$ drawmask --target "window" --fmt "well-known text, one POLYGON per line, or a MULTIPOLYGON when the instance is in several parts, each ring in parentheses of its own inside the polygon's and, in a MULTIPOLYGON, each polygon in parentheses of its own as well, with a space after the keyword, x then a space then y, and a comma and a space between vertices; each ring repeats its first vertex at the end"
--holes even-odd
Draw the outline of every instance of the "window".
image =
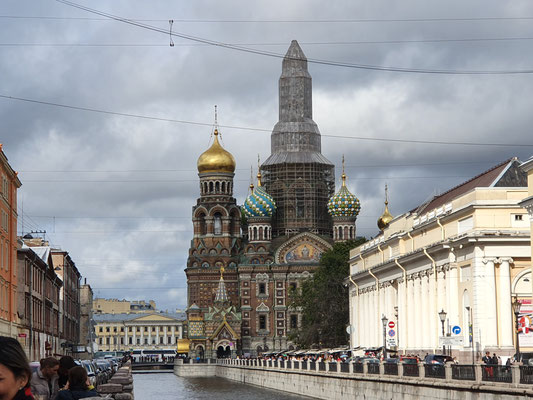
POLYGON ((266 294, 266 287, 265 283, 259 283, 259 294, 266 294))
POLYGON ((129 343, 130 345, 133 344, 133 338, 131 337, 129 337, 129 343))
POLYGON ((297 287, 296 283, 295 282, 291 282, 289 288, 290 286, 290 291, 295 291, 297 287))
POLYGON ((217 212, 214 216, 214 234, 217 235, 221 235, 222 233, 222 225, 221 214, 217 212))
POLYGON ((99 332, 103 332, 103 327, 99 327, 99 332))
POLYGON ((259 317, 259 329, 262 330, 266 330, 266 316, 262 315, 260 316, 259 317))
POLYGON ((164 344, 164 337, 160 337, 160 344, 164 344))
POLYGON ((110 332, 110 328, 108 327, 106 327, 106 332, 110 332))
POLYGON ((297 315, 291 315, 290 318, 290 328, 292 329, 296 329, 298 326, 298 319, 297 315))

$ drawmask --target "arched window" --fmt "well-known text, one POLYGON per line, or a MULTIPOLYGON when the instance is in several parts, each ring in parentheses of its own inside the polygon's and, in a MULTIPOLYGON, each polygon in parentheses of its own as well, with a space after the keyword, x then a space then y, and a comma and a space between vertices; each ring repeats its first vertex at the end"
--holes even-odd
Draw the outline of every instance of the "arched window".
POLYGON ((220 182, 217 181, 215 184, 215 192, 218 193, 220 192, 220 182))
POLYGON ((343 231, 342 227, 339 227, 338 230, 338 239, 341 240, 343 239, 343 231))
POLYGON ((206 230, 205 215, 206 214, 202 213, 198 215, 198 234, 203 235, 205 235, 206 234, 206 230))
POLYGON ((209 182, 209 192, 212 193, 213 191, 213 182, 209 182))
POLYGON ((253 236, 252 240, 257 240, 258 236, 257 227, 253 227, 253 236))
POLYGON ((222 182, 221 186, 221 190, 224 194, 226 191, 226 182, 222 182))
POLYGON ((221 235, 222 233, 222 217, 220 213, 218 211, 214 216, 214 234, 217 235, 221 235))
POLYGON ((259 227, 258 238, 258 240, 262 240, 264 239, 263 234, 263 227, 259 227))

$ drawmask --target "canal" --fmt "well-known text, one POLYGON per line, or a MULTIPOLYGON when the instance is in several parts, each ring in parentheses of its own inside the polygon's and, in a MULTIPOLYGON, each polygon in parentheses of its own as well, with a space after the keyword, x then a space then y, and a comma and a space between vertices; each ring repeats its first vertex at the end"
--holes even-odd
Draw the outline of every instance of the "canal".
POLYGON ((249 385, 237 383, 219 377, 199 378, 187 378, 179 377, 171 373, 152 372, 152 373, 133 373, 134 385, 134 396, 135 400, 162 400, 189 399, 193 400, 202 399, 232 400, 239 399, 268 400, 272 399, 281 400, 302 400, 310 398, 273 390, 265 389, 249 385))

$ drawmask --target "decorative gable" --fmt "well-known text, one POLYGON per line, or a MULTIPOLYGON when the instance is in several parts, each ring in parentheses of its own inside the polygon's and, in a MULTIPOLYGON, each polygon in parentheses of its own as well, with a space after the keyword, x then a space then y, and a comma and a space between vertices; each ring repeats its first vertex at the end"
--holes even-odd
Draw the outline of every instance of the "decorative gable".
POLYGON ((322 253, 332 248, 330 243, 318 236, 308 232, 304 232, 288 240, 282 245, 278 249, 275 254, 275 262, 279 264, 317 264, 320 260, 322 253))
POLYGON ((257 312, 269 312, 269 307, 264 304, 264 302, 262 302, 256 309, 257 312))

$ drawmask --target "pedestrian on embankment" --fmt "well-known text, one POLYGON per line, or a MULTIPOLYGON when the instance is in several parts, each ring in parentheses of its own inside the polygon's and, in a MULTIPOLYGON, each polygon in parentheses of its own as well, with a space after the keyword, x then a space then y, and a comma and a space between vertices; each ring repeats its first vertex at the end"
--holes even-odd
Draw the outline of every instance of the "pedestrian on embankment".
POLYGON ((27 357, 19 342, 13 338, 0 336, 0 400, 34 400, 30 387, 31 371, 27 357))
POLYGON ((77 400, 89 397, 100 397, 97 391, 91 385, 85 368, 81 366, 76 366, 69 370, 67 386, 66 385, 64 390, 59 391, 55 400, 77 400))
POLYGON ((53 400, 56 396, 59 389, 58 382, 58 377, 57 373, 59 369, 59 361, 53 357, 48 357, 40 360, 40 368, 32 374, 31 381, 31 389, 33 394, 40 400, 53 400))
POLYGON ((59 389, 60 389, 64 388, 68 380, 68 374, 70 369, 76 366, 76 364, 72 356, 62 356, 59 361, 58 377, 58 385, 59 389))

